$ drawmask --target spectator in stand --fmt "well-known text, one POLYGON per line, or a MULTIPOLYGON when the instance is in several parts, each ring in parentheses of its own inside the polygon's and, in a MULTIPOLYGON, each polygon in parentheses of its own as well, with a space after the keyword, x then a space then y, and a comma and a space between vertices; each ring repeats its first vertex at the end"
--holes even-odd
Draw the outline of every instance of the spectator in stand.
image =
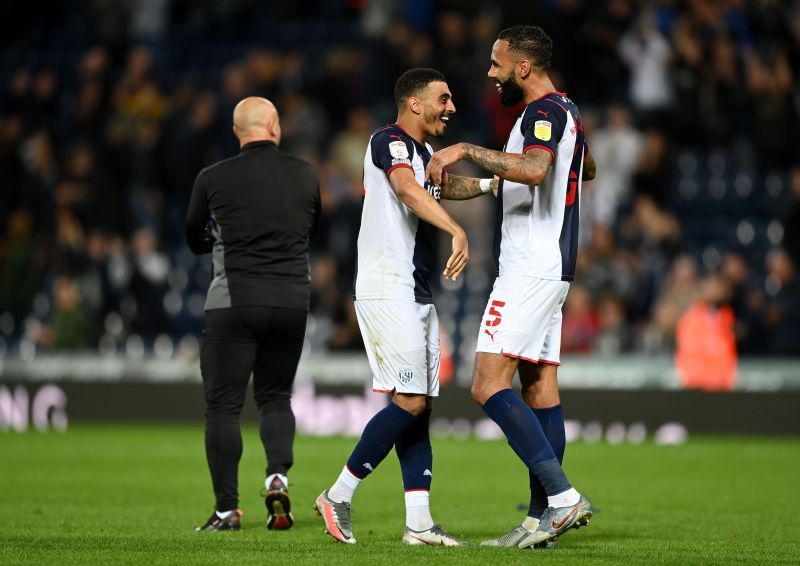
POLYGON ((128 287, 135 306, 132 319, 130 322, 132 330, 142 335, 154 337, 158 334, 170 330, 170 319, 166 311, 167 278, 170 267, 170 261, 167 255, 161 251, 155 233, 149 229, 140 229, 134 233, 131 247, 132 255, 132 272, 128 287))
POLYGON ((584 79, 586 98, 592 100, 623 96, 627 95, 628 71, 625 64, 620 60, 618 49, 621 40, 629 26, 634 12, 631 3, 627 0, 610 0, 605 3, 588 3, 587 16, 582 27, 575 35, 587 38, 587 47, 584 52, 587 59, 584 69, 596 69, 597 77, 603 77, 602 81, 584 79), (613 90, 609 92, 601 90, 604 86, 613 90))
POLYGON ((697 129, 701 119, 699 115, 698 104, 702 82, 702 74, 705 68, 705 51, 694 19, 690 13, 684 13, 678 17, 675 23, 672 40, 674 52, 673 73, 676 78, 674 86, 675 90, 675 109, 671 131, 683 144, 692 145, 697 144, 700 140, 697 129))
POLYGON ((670 196, 669 183, 671 172, 668 157, 668 149, 667 140, 662 131, 655 128, 649 128, 644 133, 643 143, 633 180, 635 194, 649 197, 654 200, 657 205, 664 206, 670 196))
POLYGON ((611 295, 620 299, 631 308, 641 309, 642 292, 637 272, 639 268, 636 258, 632 255, 618 248, 615 243, 613 231, 608 227, 601 225, 595 225, 589 234, 588 241, 581 250, 578 259, 578 267, 576 279, 588 288, 593 297, 601 297, 607 295, 611 295))
POLYGON ((348 115, 345 129, 334 137, 331 145, 330 154, 333 163, 339 171, 345 174, 351 183, 360 189, 363 175, 364 159, 363 153, 371 134, 375 129, 376 125, 368 109, 359 107, 351 110, 348 115))
POLYGON ((635 198, 632 214, 626 218, 620 227, 620 247, 636 256, 638 276, 640 280, 640 296, 647 307, 659 293, 681 246, 681 227, 676 218, 659 207, 652 197, 642 195, 635 198))
POLYGON ((691 388, 698 388, 710 391, 724 391, 731 390, 735 384, 737 369, 737 355, 734 331, 734 314, 728 303, 729 289, 724 279, 712 273, 701 281, 699 296, 689 309, 680 318, 677 328, 677 345, 675 360, 678 374, 684 387, 691 388))
POLYGON ((673 306, 673 310, 679 316, 687 310, 693 301, 695 290, 698 286, 697 273, 697 268, 693 259, 686 255, 677 257, 672 265, 666 287, 659 300, 659 302, 667 303, 673 306))
POLYGON ((609 227, 616 223, 619 206, 628 205, 632 195, 632 180, 643 146, 643 135, 632 126, 630 112, 623 104, 615 103, 607 109, 607 118, 605 126, 595 131, 591 139, 591 150, 597 162, 603 164, 603 174, 596 179, 591 188, 585 192, 585 207, 590 225, 596 223, 609 227))
POLYGON ((672 81, 669 71, 672 50, 667 40, 656 26, 655 14, 650 9, 645 9, 621 40, 619 46, 619 56, 629 67, 631 72, 630 87, 630 98, 639 113, 643 124, 664 127, 668 125, 668 117, 667 112, 673 102, 672 81))
POLYGON ((632 329, 628 323, 624 304, 618 297, 609 294, 604 296, 600 301, 598 307, 598 325, 599 329, 593 347, 594 352, 604 355, 615 355, 631 351, 633 344, 633 334, 632 329))
POLYGON ((282 124, 283 138, 282 145, 287 152, 309 159, 316 155, 320 146, 328 134, 327 117, 319 104, 296 91, 287 91, 279 100, 279 104, 282 109, 282 124))
POLYGON ((800 265, 800 164, 796 164, 792 169, 790 175, 790 189, 787 195, 787 201, 783 207, 784 213, 782 225, 785 231, 783 242, 784 247, 792 262, 796 266, 800 265))
POLYGON ((729 251, 723 256, 720 268, 720 275, 724 280, 730 291, 729 304, 733 310, 735 321, 735 331, 738 351, 742 354, 764 354, 766 349, 766 343, 765 339, 767 335, 763 320, 764 302, 764 293, 751 280, 750 268, 742 254, 736 251, 729 251))
POLYGON ((647 324, 641 339, 641 348, 651 353, 662 353, 671 351, 675 343, 675 330, 679 319, 691 305, 694 299, 698 283, 695 263, 689 256, 679 256, 674 262, 670 271, 666 287, 655 303, 651 316, 651 321, 647 324))
POLYGON ((711 59, 711 63, 705 70, 706 75, 700 89, 697 107, 697 114, 702 135, 696 137, 711 146, 722 147, 730 146, 735 139, 737 125, 735 120, 731 120, 731 116, 741 116, 746 103, 745 92, 741 87, 743 79, 741 75, 734 41, 730 36, 720 35, 712 40, 709 47, 711 59))
POLYGON ((82 302, 80 290, 75 279, 69 275, 61 275, 56 278, 53 287, 53 297, 55 306, 50 324, 41 329, 39 337, 39 343, 55 350, 77 350, 86 348, 90 345, 91 334, 90 321, 82 302))
POLYGON ((767 267, 768 273, 766 283, 767 300, 766 317, 767 328, 771 338, 771 353, 778 355, 788 356, 797 355, 800 350, 800 281, 797 277, 795 267, 787 253, 782 250, 774 250, 767 256, 767 267))
POLYGON ((33 220, 31 214, 25 209, 18 209, 11 213, 0 249, 0 310, 11 315, 16 326, 20 326, 25 317, 32 309, 34 296, 42 278, 41 256, 37 251, 37 240, 33 232, 33 220))
POLYGON ((598 315, 592 303, 592 299, 586 287, 576 283, 571 286, 564 308, 563 316, 562 339, 561 347, 563 352, 576 353, 589 353, 592 349, 599 330, 598 315))
POLYGON ((794 86, 793 75, 787 51, 779 42, 775 41, 765 45, 759 50, 747 49, 744 54, 746 81, 752 99, 757 99, 759 103, 751 107, 752 115, 753 141, 765 168, 784 167, 788 165, 796 116, 793 106, 792 98, 794 86))

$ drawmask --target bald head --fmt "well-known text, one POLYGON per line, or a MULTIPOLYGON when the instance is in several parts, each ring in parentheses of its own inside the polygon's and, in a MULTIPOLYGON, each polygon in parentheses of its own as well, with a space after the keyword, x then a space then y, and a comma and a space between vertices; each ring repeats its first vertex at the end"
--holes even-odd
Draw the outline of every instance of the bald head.
POLYGON ((256 97, 248 97, 239 102, 233 112, 233 129, 242 146, 251 142, 268 140, 280 144, 281 133, 278 113, 273 103, 264 98, 256 97))

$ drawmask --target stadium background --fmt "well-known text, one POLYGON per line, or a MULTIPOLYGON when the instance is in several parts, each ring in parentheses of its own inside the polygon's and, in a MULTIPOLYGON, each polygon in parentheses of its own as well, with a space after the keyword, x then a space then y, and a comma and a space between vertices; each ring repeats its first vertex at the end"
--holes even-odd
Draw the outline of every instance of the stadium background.
MULTIPOLYGON (((394 119, 393 82, 406 67, 433 66, 447 75, 458 111, 442 144, 464 140, 499 149, 520 109, 501 108, 493 85, 485 78, 491 44, 501 28, 525 21, 543 26, 554 38, 553 82, 580 106, 599 171, 597 180, 584 186, 579 271, 565 307, 562 380, 574 420, 573 437, 638 439, 666 426, 665 439, 683 439, 687 429, 722 432, 800 432, 796 408, 800 381, 800 148, 795 139, 800 98, 800 4, 775 0, 543 1, 538 2, 352 1, 288 2, 151 0, 125 2, 67 1, 5 4, 0 13, 0 179, 0 429, 63 428, 71 420, 201 419, 197 353, 211 259, 193 256, 182 241, 183 219, 195 174, 203 167, 238 150, 230 125, 231 108, 246 95, 274 99, 282 118, 283 148, 314 163, 320 174, 324 217, 312 250, 312 308, 296 403, 304 433, 355 433, 380 402, 363 389, 369 378, 351 299, 364 151, 371 130, 394 119), (683 394, 674 359, 678 323, 694 304, 712 321, 731 309, 739 360, 735 394, 683 394), (741 420, 731 408, 753 404, 774 418, 741 420), (683 416, 666 409, 682 405, 683 416)), ((482 423, 466 392, 480 317, 493 277, 491 250, 493 201, 447 204, 469 233, 472 260, 459 283, 438 282, 437 301, 446 347, 439 428, 444 434, 497 434, 482 423)), ((460 164, 463 174, 481 174, 460 164)))

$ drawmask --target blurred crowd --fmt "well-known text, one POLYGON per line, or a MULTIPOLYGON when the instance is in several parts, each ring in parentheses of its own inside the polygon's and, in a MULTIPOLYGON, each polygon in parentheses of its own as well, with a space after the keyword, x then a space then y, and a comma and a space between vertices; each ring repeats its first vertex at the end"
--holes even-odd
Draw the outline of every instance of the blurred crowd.
MULTIPOLYGON (((800 95, 800 2, 783 0, 547 0, 526 3, 371 0, 264 3, 242 0, 197 3, 184 0, 49 3, 46 17, 33 1, 12 21, 4 18, 0 78, 0 349, 30 355, 40 350, 89 349, 135 355, 195 354, 211 264, 209 257, 194 257, 182 241, 183 219, 195 176, 202 167, 239 151, 230 127, 233 106, 246 95, 272 98, 281 113, 284 150, 308 158, 320 171, 323 220, 312 250, 312 308, 308 344, 317 351, 362 349, 351 301, 364 150, 372 130, 395 119, 392 85, 402 71, 413 66, 433 66, 446 74, 458 109, 443 145, 464 140, 500 150, 521 108, 504 109, 486 76, 491 46, 500 28, 519 23, 539 24, 554 38, 553 82, 582 108, 588 139, 598 165, 597 180, 584 186, 582 201, 582 245, 577 276, 564 309, 563 350, 568 353, 672 353, 683 336, 703 337, 679 330, 684 319, 705 320, 701 333, 730 332, 741 355, 798 355, 800 349, 800 147, 794 142, 800 95)), ((494 201, 485 198, 447 206, 469 233, 473 260, 462 282, 441 282, 437 295, 446 346, 456 364, 472 358, 479 320, 494 275, 491 246, 494 201)), ((460 165, 462 174, 482 175, 468 165, 460 165)))

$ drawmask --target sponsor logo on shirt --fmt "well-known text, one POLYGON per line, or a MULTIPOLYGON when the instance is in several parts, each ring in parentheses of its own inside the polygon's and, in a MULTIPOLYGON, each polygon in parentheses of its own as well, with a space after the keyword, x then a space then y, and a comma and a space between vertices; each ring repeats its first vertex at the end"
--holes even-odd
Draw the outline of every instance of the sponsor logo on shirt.
POLYGON ((544 120, 537 120, 534 125, 534 136, 539 139, 543 141, 549 141, 552 136, 552 125, 550 121, 544 120))
POLYGON ((408 159, 409 155, 407 147, 404 141, 393 141, 388 144, 389 150, 391 155, 394 159, 401 160, 408 159))
POLYGON ((433 198, 438 201, 441 199, 441 190, 440 186, 433 184, 426 180, 424 187, 433 198))

